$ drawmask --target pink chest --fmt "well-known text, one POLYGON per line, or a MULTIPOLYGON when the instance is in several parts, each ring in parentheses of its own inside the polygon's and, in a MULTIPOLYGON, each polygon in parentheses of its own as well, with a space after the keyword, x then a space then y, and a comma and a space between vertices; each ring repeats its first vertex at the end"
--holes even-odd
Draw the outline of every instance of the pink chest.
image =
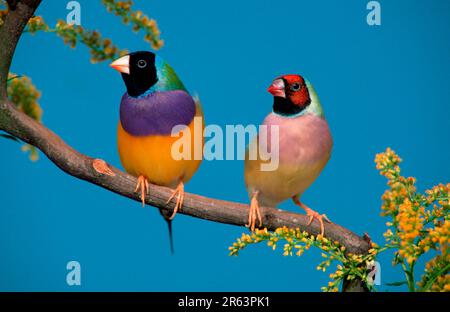
POLYGON ((266 118, 263 124, 268 126, 268 138, 267 143, 269 148, 273 148, 277 146, 270 140, 271 136, 272 126, 278 126, 279 132, 279 141, 278 145, 280 165, 297 166, 313 165, 319 162, 325 162, 329 159, 331 152, 333 143, 330 131, 327 123, 325 119, 309 114, 293 118, 282 117, 271 113, 266 118))

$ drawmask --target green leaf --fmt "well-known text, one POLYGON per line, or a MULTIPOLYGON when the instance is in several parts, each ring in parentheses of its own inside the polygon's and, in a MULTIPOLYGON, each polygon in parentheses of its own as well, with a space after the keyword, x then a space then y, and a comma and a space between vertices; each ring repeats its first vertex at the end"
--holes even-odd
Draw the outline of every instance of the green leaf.
POLYGON ((400 286, 405 285, 408 283, 405 281, 399 281, 397 282, 387 283, 384 285, 391 286, 400 286))
POLYGON ((0 137, 7 139, 8 139, 12 140, 16 142, 20 142, 21 141, 17 138, 13 136, 8 134, 2 134, 4 133, 0 134, 0 137))

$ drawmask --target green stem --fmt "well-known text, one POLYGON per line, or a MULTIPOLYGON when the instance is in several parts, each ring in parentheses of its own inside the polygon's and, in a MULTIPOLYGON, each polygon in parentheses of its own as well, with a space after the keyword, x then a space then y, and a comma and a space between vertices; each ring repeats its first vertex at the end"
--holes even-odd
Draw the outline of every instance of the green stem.
POLYGON ((415 292, 416 291, 415 287, 414 274, 414 270, 415 262, 413 261, 408 270, 408 266, 405 263, 403 260, 401 264, 405 274, 409 291, 411 292, 415 292))

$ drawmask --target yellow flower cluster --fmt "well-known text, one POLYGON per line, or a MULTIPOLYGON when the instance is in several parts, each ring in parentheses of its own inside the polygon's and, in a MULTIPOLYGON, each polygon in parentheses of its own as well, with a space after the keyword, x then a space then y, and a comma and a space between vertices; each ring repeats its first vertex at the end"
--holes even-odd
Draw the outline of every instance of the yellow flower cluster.
POLYGON ((426 190, 425 193, 427 194, 426 199, 426 203, 429 205, 433 204, 433 202, 438 202, 436 203, 441 206, 434 205, 433 213, 427 217, 436 218, 445 217, 445 213, 450 207, 450 202, 449 198, 450 190, 450 183, 445 185, 441 183, 429 190, 426 190))
POLYGON ((435 282, 431 287, 431 291, 440 292, 450 292, 450 274, 446 274, 444 275, 438 276, 435 282))
POLYGON ((375 158, 376 166, 376 167, 380 172, 381 174, 389 179, 391 179, 398 175, 400 173, 400 169, 399 164, 402 160, 400 158, 392 149, 388 148, 387 149, 384 153, 377 154, 375 158))
POLYGON ((28 21, 26 31, 32 34, 34 34, 39 31, 52 32, 57 34, 61 38, 62 38, 65 44, 70 45, 70 47, 75 48, 78 42, 79 42, 85 45, 89 48, 91 56, 91 62, 95 63, 107 60, 112 60, 129 52, 126 50, 120 50, 117 46, 113 45, 111 39, 103 39, 100 33, 97 31, 86 30, 81 26, 69 24, 62 20, 58 20, 53 30, 46 23, 44 19, 40 16, 35 16, 28 21))
POLYGON ((399 205, 405 201, 411 193, 416 192, 415 183, 415 179, 411 177, 406 178, 399 175, 399 172, 395 171, 389 170, 387 174, 392 177, 396 177, 388 180, 388 186, 390 186, 390 189, 385 191, 382 197, 382 209, 381 216, 390 216, 397 214, 399 205))
POLYGON ((251 234, 244 234, 229 248, 230 252, 230 256, 237 256, 241 250, 252 244, 260 243, 265 241, 269 247, 275 250, 279 241, 284 241, 283 252, 283 256, 291 256, 295 255, 300 256, 312 246, 321 249, 324 260, 317 266, 317 270, 325 272, 332 262, 339 261, 343 265, 338 265, 336 271, 330 275, 331 280, 327 286, 322 288, 323 291, 338 291, 340 283, 345 279, 351 280, 357 277, 363 280, 367 279, 367 263, 373 261, 377 253, 378 246, 374 245, 367 255, 359 255, 347 253, 346 248, 337 241, 332 241, 321 235, 314 236, 302 231, 298 228, 294 229, 290 229, 286 227, 282 227, 275 230, 274 232, 270 232, 266 229, 257 230, 251 234))
POLYGON ((98 31, 85 30, 82 26, 68 24, 64 21, 60 20, 56 24, 54 32, 64 40, 64 43, 69 45, 73 48, 75 48, 78 41, 87 46, 90 50, 91 58, 92 63, 115 59, 120 56, 129 53, 125 50, 119 50, 119 48, 113 45, 110 39, 103 39, 98 31))
POLYGON ((131 0, 124 1, 106 0, 102 0, 103 4, 107 7, 108 12, 114 12, 116 15, 121 16, 126 15, 130 10, 133 4, 131 0))
MULTIPOLYGON (((107 60, 112 60, 128 53, 128 50, 122 50, 115 46, 110 39, 103 39, 101 35, 98 31, 86 30, 81 26, 68 24, 62 20, 58 20, 53 30, 49 27, 41 16, 35 16, 30 19, 27 25, 26 31, 34 34, 39 31, 53 32, 63 39, 64 43, 69 45, 74 49, 79 42, 88 47, 91 55, 91 62, 95 63, 107 60)), ((118 16, 122 17, 122 21, 126 24, 132 23, 133 31, 138 31, 143 30, 144 34, 144 40, 150 43, 153 49, 157 50, 163 46, 163 40, 160 39, 160 31, 155 20, 148 17, 141 11, 131 11, 132 1, 101 0, 108 10, 118 16)), ((0 13, 0 24, 2 19, 0 13)))
POLYGON ((432 223, 432 226, 426 229, 426 235, 419 241, 418 246, 421 252, 424 253, 428 252, 431 249, 439 251, 440 253, 447 261, 450 265, 450 254, 449 250, 450 238, 450 221, 448 215, 448 206, 446 209, 442 207, 439 209, 434 209, 439 212, 436 214, 430 214, 427 223, 432 223), (442 213, 446 212, 447 216, 444 218, 442 218, 442 213))
POLYGON ((133 2, 129 0, 125 1, 107 0, 102 0, 102 2, 105 6, 107 10, 122 18, 123 23, 127 24, 131 23, 133 31, 137 32, 141 30, 144 32, 144 40, 150 43, 152 48, 156 50, 160 49, 163 45, 164 41, 160 39, 160 31, 155 20, 148 17, 143 12, 138 10, 134 11, 131 10, 133 2))
POLYGON ((40 16, 35 16, 31 18, 30 18, 27 24, 27 31, 31 33, 31 34, 35 34, 38 31, 48 31, 49 29, 48 25, 45 23, 44 19, 40 16))
POLYGON ((444 269, 440 271, 426 269, 418 289, 425 291, 439 289, 447 291, 450 287, 444 284, 449 282, 448 273, 450 269, 450 258, 448 246, 450 242, 450 218, 449 214, 450 202, 450 184, 440 184, 425 192, 425 195, 418 193, 415 185, 416 181, 413 177, 401 177, 399 164, 401 160, 391 149, 387 149, 385 153, 378 154, 375 159, 376 165, 382 175, 387 178, 390 189, 385 192, 382 197, 382 215, 391 217, 392 221, 387 223, 388 229, 384 234, 387 244, 385 249, 396 249, 393 264, 401 264, 407 278, 407 282, 410 290, 415 290, 414 277, 414 266, 421 256, 432 249, 438 252, 438 256, 427 264, 427 268, 436 267, 437 260, 443 265, 439 266, 444 269))
POLYGON ((442 250, 440 250, 442 254, 447 254, 448 252, 448 247, 450 243, 450 220, 447 219, 442 222, 437 222, 437 223, 433 228, 429 229, 429 233, 428 237, 425 238, 429 240, 429 244, 435 248, 438 243, 441 249, 442 250))
POLYGON ((416 261, 421 252, 419 246, 415 244, 416 239, 420 237, 420 232, 423 227, 425 208, 423 207, 414 207, 413 203, 407 198, 406 198, 403 203, 399 205, 398 213, 395 217, 396 222, 398 225, 398 232, 397 234, 400 242, 399 255, 403 258, 411 265, 415 261, 416 261))
MULTIPOLYGON (((31 79, 25 76, 20 77, 10 72, 8 76, 7 91, 8 97, 18 110, 23 112, 30 117, 39 122, 41 122, 42 114, 42 110, 38 102, 41 95, 31 81, 31 79)), ((38 155, 37 150, 33 147, 29 145, 25 145, 22 149, 30 152, 30 159, 34 161, 38 159, 38 155)))
POLYGON ((32 118, 37 121, 41 122, 42 111, 38 103, 38 99, 40 98, 41 94, 36 88, 31 81, 31 79, 25 76, 18 76, 12 73, 9 73, 8 78, 7 89, 7 93, 9 98, 15 105, 19 110, 25 113, 32 118))

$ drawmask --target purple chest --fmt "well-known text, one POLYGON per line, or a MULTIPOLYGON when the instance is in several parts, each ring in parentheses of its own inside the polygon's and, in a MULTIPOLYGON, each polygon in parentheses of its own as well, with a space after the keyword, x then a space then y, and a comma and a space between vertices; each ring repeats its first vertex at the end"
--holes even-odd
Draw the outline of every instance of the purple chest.
POLYGON ((196 109, 195 102, 187 92, 178 90, 173 91, 159 92, 152 93, 142 98, 134 98, 125 93, 122 98, 120 106, 120 121, 125 131, 134 136, 161 135, 170 135, 174 126, 179 125, 189 125, 194 117, 196 109))

